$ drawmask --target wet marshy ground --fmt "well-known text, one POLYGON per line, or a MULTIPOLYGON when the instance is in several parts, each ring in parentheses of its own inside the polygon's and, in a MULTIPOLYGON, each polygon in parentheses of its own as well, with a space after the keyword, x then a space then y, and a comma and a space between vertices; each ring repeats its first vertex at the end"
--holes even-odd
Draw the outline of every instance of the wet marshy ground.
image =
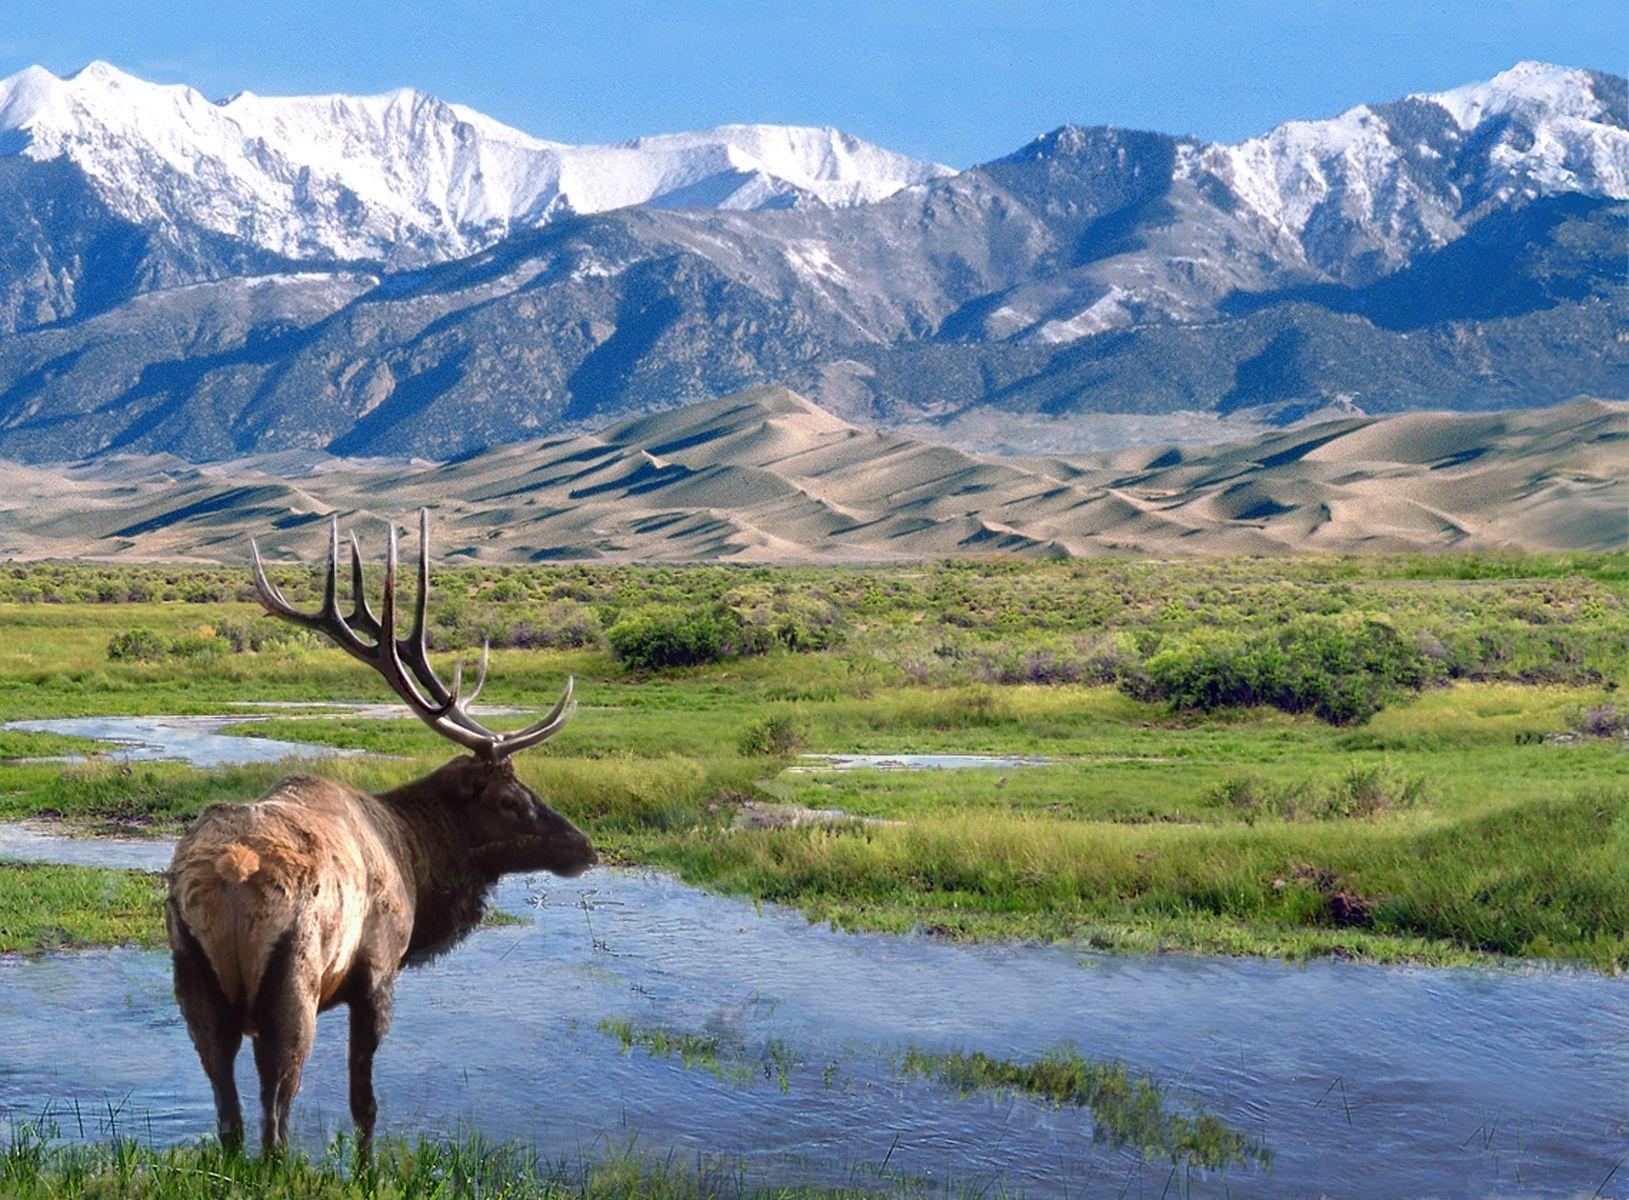
MULTIPOLYGON (((929 939, 834 933, 788 912, 710 895, 654 873, 603 868, 576 882, 537 876, 506 880, 495 901, 525 923, 480 931, 446 956, 401 976, 395 1026, 378 1059, 383 1122, 398 1133, 471 1127, 493 1138, 519 1138, 556 1157, 580 1155, 609 1140, 663 1152, 733 1157, 772 1177, 849 1178, 855 1171, 977 1185, 1000 1181, 1031 1196, 1078 1194, 1098 1187, 1202 1195, 1591 1195, 1629 1146, 1629 985, 1582 971, 1397 969, 1323 962, 1296 969, 1258 960, 1090 956, 1072 947, 960 946, 929 939), (1130 1132, 1115 1111, 1037 1100, 1018 1087, 971 1088, 932 1067, 941 1054, 1029 1064, 1062 1047, 1084 1064, 1123 1064, 1134 1086, 1147 1084, 1158 1112, 1130 1132), (1139 1147, 1212 1117, 1226 1171, 1173 1136, 1149 1158, 1139 1147)), ((170 1142, 210 1130, 209 1095, 171 996, 164 954, 111 949, 0 963, 0 1116, 25 1120, 53 1104, 65 1135, 99 1137, 111 1110, 126 1131, 170 1142)), ((326 1014, 295 1116, 300 1135, 311 1142, 345 1126, 344 1013, 326 1014)), ((58 840, 0 830, 0 855, 150 867, 168 856, 163 844, 58 840)), ((248 1053, 238 1063, 245 1095, 255 1095, 248 1053)))

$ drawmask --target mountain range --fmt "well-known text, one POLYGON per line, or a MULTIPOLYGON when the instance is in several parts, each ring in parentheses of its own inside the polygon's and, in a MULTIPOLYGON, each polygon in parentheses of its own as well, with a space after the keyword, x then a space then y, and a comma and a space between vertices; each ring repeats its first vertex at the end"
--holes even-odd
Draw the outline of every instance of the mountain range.
POLYGON ((856 427, 784 388, 761 388, 684 408, 635 418, 595 433, 512 444, 439 465, 341 460, 298 450, 203 466, 164 456, 115 456, 65 467, 0 466, 0 556, 242 559, 251 535, 274 556, 322 557, 331 513, 363 534, 433 498, 436 541, 443 558, 488 561, 871 561, 961 555, 1190 555, 1516 548, 1602 550, 1622 547, 1629 502, 1629 474, 1621 470, 1629 434, 1629 405, 1592 401, 1521 412, 1341 418, 1219 447, 1154 446, 1093 455, 989 456, 856 427))
POLYGON ((1091 447, 1127 416, 1202 425, 1214 440, 1320 415, 1548 405, 1580 396, 1628 397, 1629 98, 1621 75, 1527 62, 1484 82, 1285 124, 1233 146, 1159 133, 1064 125, 1004 157, 958 172, 824 129, 739 125, 589 148, 544 141, 425 94, 208 100, 189 88, 149 84, 97 63, 64 80, 34 67, 0 83, 0 456, 31 463, 157 452, 201 462, 288 450, 446 459, 521 440, 570 434, 768 383, 790 384, 834 416, 872 428, 908 427, 1018 450, 1091 447))

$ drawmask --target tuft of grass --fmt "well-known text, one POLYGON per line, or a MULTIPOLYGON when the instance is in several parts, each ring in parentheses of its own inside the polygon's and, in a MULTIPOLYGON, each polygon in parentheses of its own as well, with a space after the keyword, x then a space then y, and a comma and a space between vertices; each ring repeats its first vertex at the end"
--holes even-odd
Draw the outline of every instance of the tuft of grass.
POLYGON ((1279 785, 1259 775, 1231 775, 1206 789, 1201 803, 1240 811, 1249 821, 1263 816, 1291 821, 1369 819, 1416 808, 1426 801, 1430 789, 1422 776, 1404 776, 1382 764, 1353 765, 1332 779, 1323 780, 1307 777, 1279 785))
POLYGON ((651 1057, 670 1058, 677 1056, 686 1068, 704 1070, 728 1082, 745 1085, 759 1077, 774 1080, 782 1092, 789 1091, 792 1071, 801 1062, 794 1050, 781 1038, 769 1038, 755 1054, 741 1039, 728 1040, 717 1034, 691 1032, 617 1018, 602 1020, 597 1027, 602 1032, 618 1039, 625 1055, 638 1045, 651 1057))
POLYGON ((525 926, 532 923, 524 917, 496 908, 488 908, 484 910, 480 923, 480 928, 501 928, 525 926))
POLYGON ((600 1031, 618 1039, 626 1055, 636 1046, 644 1049, 650 1057, 661 1058, 679 1057, 686 1068, 699 1067, 717 1073, 719 1069, 719 1055, 721 1040, 720 1036, 684 1032, 653 1025, 637 1024, 622 1018, 602 1020, 597 1027, 600 1031))
POLYGON ((1082 1107, 1091 1111, 1098 1139, 1135 1148, 1148 1158, 1216 1170, 1235 1165, 1270 1167, 1271 1154, 1265 1145, 1234 1130, 1213 1114, 1201 1112, 1191 1116, 1172 1111, 1159 1084, 1149 1076, 1132 1073, 1123 1063, 1090 1059, 1069 1047, 1059 1047, 1034 1062, 1015 1062, 978 1053, 932 1053, 914 1048, 906 1052, 898 1067, 902 1074, 930 1079, 955 1089, 964 1095, 979 1091, 1015 1093, 1058 1106, 1082 1107))
POLYGON ((806 743, 807 731, 799 722, 787 715, 773 715, 757 721, 748 726, 739 739, 740 752, 747 756, 789 757, 799 752, 806 743))

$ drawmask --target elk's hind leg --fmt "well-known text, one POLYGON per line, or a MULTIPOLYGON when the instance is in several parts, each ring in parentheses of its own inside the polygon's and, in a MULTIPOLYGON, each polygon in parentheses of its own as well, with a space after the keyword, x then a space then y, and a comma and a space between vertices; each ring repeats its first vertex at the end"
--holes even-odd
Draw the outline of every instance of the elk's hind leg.
POLYGON ((239 1007, 227 998, 203 949, 187 927, 172 910, 169 914, 176 998, 212 1090, 217 1113, 219 1136, 223 1147, 233 1151, 241 1148, 243 1137, 242 1113, 232 1068, 243 1038, 243 1015, 239 1007))
POLYGON ((251 1007, 255 1060, 259 1076, 262 1113, 262 1153, 286 1147, 289 1112, 300 1085, 303 1068, 311 1051, 316 1030, 317 998, 301 969, 295 930, 289 930, 277 941, 251 1007))
POLYGON ((350 1104, 359 1147, 365 1152, 371 1143, 377 1112, 372 1076, 374 1056, 389 1026, 392 1014, 393 980, 387 977, 382 982, 371 970, 356 978, 350 1002, 350 1104))

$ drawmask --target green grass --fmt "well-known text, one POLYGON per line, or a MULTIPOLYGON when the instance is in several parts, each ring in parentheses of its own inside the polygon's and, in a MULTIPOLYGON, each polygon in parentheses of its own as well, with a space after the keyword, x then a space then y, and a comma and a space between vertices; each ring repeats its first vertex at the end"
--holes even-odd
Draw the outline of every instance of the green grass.
POLYGON ((80 867, 0 862, 0 953, 32 953, 97 945, 132 944, 155 946, 163 943, 162 905, 163 887, 159 875, 133 871, 112 871, 80 867))
POLYGON ((1018 1094, 1056 1105, 1089 1109, 1102 1141, 1137 1148, 1145 1158, 1215 1170, 1235 1165, 1270 1167, 1272 1155, 1264 1145, 1238 1132, 1209 1112, 1190 1116, 1172 1110, 1159 1084, 1148 1076, 1132 1073, 1121 1063, 1090 1059, 1065 1046, 1031 1062, 1014 1062, 977 1053, 934 1053, 913 1049, 906 1052, 899 1066, 901 1073, 935 1080, 966 1095, 978 1091, 1018 1094))
MULTIPOLYGON (((928 1078, 965 1096, 978 1090, 1010 1093, 1055 1106, 1084 1108, 1092 1114, 1095 1140, 1138 1151, 1146 1159, 1185 1167, 1218 1170, 1237 1165, 1268 1167, 1272 1158, 1265 1145, 1234 1130, 1215 1115, 1201 1111, 1190 1115, 1173 1108, 1160 1084, 1150 1076, 1131 1072, 1123 1063, 1087 1058, 1071 1047, 1061 1047, 1033 1062, 1017 1063, 980 1054, 936 1053, 912 1048, 890 1065, 901 1078, 928 1078)), ((641 1048, 652 1058, 677 1059, 688 1069, 699 1070, 744 1087, 763 1077, 777 1080, 782 1091, 789 1091, 791 1076, 803 1063, 797 1052, 777 1037, 766 1040, 761 1047, 750 1047, 741 1039, 616 1018, 599 1022, 599 1031, 619 1040, 625 1054, 641 1048)), ((829 1088, 842 1076, 841 1064, 834 1060, 821 1070, 822 1085, 829 1088)))
MULTIPOLYGON (((17 1128, 0 1152, 0 1200, 234 1200, 275 1196, 289 1200, 810 1200, 858 1200, 862 1197, 946 1195, 868 1178, 862 1186, 782 1186, 768 1183, 740 1166, 641 1153, 632 1148, 612 1149, 598 1156, 551 1162, 516 1144, 493 1145, 475 1137, 455 1139, 380 1140, 370 1164, 358 1164, 351 1145, 342 1137, 316 1158, 297 1153, 263 1158, 226 1153, 214 1142, 157 1149, 128 1139, 92 1146, 61 1146, 32 1127, 17 1128)), ((864 1178, 867 1171, 857 1167, 851 1174, 864 1178)))
MULTIPOLYGON (((1629 757, 1618 738, 1546 745, 1544 735, 1572 728, 1579 708, 1612 700, 1629 680, 1629 556, 1470 557, 1145 563, 947 563, 928 568, 459 568, 436 578, 460 630, 569 602, 610 617, 652 604, 733 603, 752 620, 783 602, 828 604, 845 632, 834 650, 769 654, 662 673, 626 671, 601 647, 496 650, 487 697, 494 703, 546 706, 570 672, 578 677, 579 716, 559 740, 519 760, 525 779, 592 834, 609 860, 660 865, 701 886, 786 903, 842 927, 963 937, 1076 938, 1103 947, 1453 963, 1523 956, 1629 968, 1629 757), (1299 612, 1381 615, 1447 667, 1421 694, 1396 699, 1365 724, 1343 728, 1265 708, 1189 714, 1133 698, 1091 664, 1111 653, 1126 671, 1168 642, 1211 628, 1265 630, 1299 612), (760 733, 793 728, 809 752, 980 752, 1048 756, 1053 765, 1002 772, 816 772, 774 776, 787 762, 760 733), (736 809, 772 796, 895 824, 732 830, 736 809)), ((338 651, 296 642, 148 662, 108 659, 113 634, 137 625, 181 645, 211 644, 211 620, 240 629, 250 610, 233 603, 0 603, 0 716, 229 711, 234 701, 381 701, 383 685, 338 651)), ((0 763, 0 819, 54 815, 76 828, 176 830, 210 801, 252 799, 287 771, 287 765, 206 771, 175 765, 0 763)), ((279 713, 240 731, 372 751, 315 767, 367 789, 386 788, 443 762, 451 749, 416 721, 279 713)), ((182 590, 198 582, 182 568, 0 568, 0 596, 30 587, 129 590, 168 571, 182 590)))
POLYGON ((620 1043, 625 1054, 637 1046, 645 1050, 650 1057, 665 1058, 678 1057, 686 1068, 700 1067, 718 1074, 722 1072, 718 1061, 723 1039, 717 1034, 699 1034, 670 1030, 662 1027, 637 1024, 626 1019, 606 1019, 598 1025, 600 1031, 616 1038, 620 1043))
MULTIPOLYGON (((802 1063, 799 1057, 781 1038, 768 1038, 758 1047, 748 1047, 744 1040, 711 1033, 697 1033, 617 1018, 600 1021, 598 1031, 618 1039, 625 1055, 638 1046, 653 1058, 678 1058, 686 1068, 706 1071, 727 1082, 742 1086, 749 1085, 759 1079, 772 1079, 783 1093, 789 1090, 792 1071, 802 1063)), ((834 1077, 830 1067, 823 1079, 828 1087, 834 1077)))

